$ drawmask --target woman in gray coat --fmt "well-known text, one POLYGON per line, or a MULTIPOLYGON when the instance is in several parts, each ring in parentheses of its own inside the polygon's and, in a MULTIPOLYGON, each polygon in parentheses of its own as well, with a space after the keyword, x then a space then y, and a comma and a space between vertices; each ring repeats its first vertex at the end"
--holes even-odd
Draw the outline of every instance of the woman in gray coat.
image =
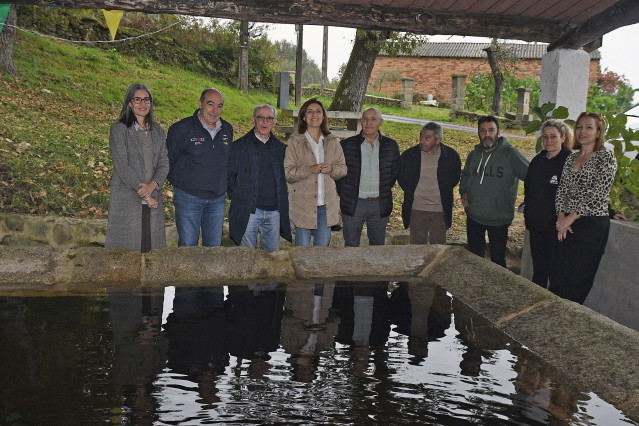
POLYGON ((161 189, 169 170, 169 165, 166 146, 166 135, 164 129, 154 121, 152 96, 149 89, 141 83, 136 83, 127 90, 119 120, 111 126, 109 143, 113 165, 108 212, 108 221, 105 248, 127 249, 145 252, 166 245, 165 225, 161 189))

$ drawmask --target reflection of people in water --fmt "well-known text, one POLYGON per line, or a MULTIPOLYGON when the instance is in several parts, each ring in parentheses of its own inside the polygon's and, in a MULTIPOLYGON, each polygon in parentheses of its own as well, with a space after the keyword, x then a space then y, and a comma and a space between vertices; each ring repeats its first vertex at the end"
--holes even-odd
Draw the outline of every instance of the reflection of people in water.
POLYGON ((431 310, 436 294, 437 288, 433 285, 429 285, 422 283, 415 284, 403 283, 398 283, 398 287, 393 292, 391 296, 391 307, 393 323, 397 325, 394 331, 408 336, 408 353, 414 357, 409 363, 416 365, 420 365, 428 355, 428 342, 443 337, 450 323, 450 315, 442 318, 431 310))
POLYGON ((164 368, 166 357, 166 339, 161 336, 160 331, 163 303, 163 289, 153 289, 141 294, 130 291, 109 291, 108 295, 110 307, 111 324, 115 349, 115 357, 112 369, 112 375, 114 383, 125 388, 126 402, 132 407, 133 423, 138 424, 152 424, 156 418, 157 401, 152 396, 154 382, 158 373, 164 368))
POLYGON ((224 305, 224 296, 223 287, 204 287, 176 288, 173 304, 173 312, 168 316, 165 328, 169 337, 168 365, 173 371, 186 375, 188 379, 197 383, 201 399, 197 401, 207 406, 219 402, 218 391, 216 385, 217 376, 224 373, 225 368, 229 363, 229 357, 224 342, 225 316, 223 311, 224 305))
POLYGON ((352 371, 355 376, 361 376, 366 375, 371 349, 384 346, 387 342, 390 330, 390 316, 389 301, 387 295, 388 282, 345 282, 337 281, 333 299, 333 307, 338 310, 341 320, 336 341, 351 346, 352 371))
POLYGON ((238 365, 244 360, 253 361, 249 367, 252 374, 256 377, 262 377, 270 368, 270 364, 262 363, 256 360, 267 361, 271 359, 269 352, 275 351, 279 347, 281 322, 285 291, 274 291, 277 287, 276 281, 267 283, 253 284, 246 286, 233 286, 228 288, 228 294, 225 303, 225 339, 229 353, 238 358, 238 365))
POLYGON ((291 354, 290 361, 292 365, 292 379, 303 382, 310 382, 316 378, 316 371, 319 364, 319 353, 332 347, 337 329, 339 319, 331 309, 335 284, 331 283, 310 285, 303 283, 298 286, 288 284, 287 289, 284 313, 282 319, 281 345, 287 353, 291 354))

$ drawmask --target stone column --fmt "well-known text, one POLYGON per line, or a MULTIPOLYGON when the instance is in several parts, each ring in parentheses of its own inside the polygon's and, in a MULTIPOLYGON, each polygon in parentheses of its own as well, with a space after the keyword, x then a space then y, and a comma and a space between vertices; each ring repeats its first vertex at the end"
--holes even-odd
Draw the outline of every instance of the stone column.
POLYGON ((533 89, 521 87, 516 89, 518 94, 517 96, 516 123, 520 125, 524 125, 532 119, 529 113, 530 94, 533 89))
POLYGON ((401 107, 408 110, 412 110, 413 94, 413 78, 402 78, 401 81, 402 85, 401 100, 401 107))
POLYGON ((281 109, 289 109, 290 78, 290 72, 274 72, 274 85, 277 89, 277 107, 281 109))
POLYGON ((465 85, 467 75, 459 74, 451 74, 452 80, 452 88, 450 110, 451 116, 454 116, 457 111, 463 111, 465 108, 465 94, 466 90, 465 85))
POLYGON ((546 53, 542 58, 540 82, 540 92, 539 105, 549 102, 568 108, 570 119, 576 119, 580 113, 586 110, 590 65, 590 55, 583 50, 559 49, 546 53))

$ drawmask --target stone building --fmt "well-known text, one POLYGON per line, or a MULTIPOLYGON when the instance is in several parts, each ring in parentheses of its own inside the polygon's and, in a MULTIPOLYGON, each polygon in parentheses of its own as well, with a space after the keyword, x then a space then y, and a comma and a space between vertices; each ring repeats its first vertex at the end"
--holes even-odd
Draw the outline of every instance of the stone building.
MULTIPOLYGON (((451 91, 451 74, 464 74, 470 77, 480 73, 492 73, 484 50, 490 43, 427 42, 415 48, 411 54, 394 57, 387 56, 383 52, 377 57, 369 83, 368 90, 377 91, 391 96, 401 92, 401 82, 397 77, 408 77, 414 79, 413 92, 416 97, 426 98, 428 94, 432 94, 434 99, 447 104, 450 103, 451 91), (394 79, 382 83, 380 91, 379 78, 385 71, 387 76, 394 75, 394 79)), ((534 44, 514 43, 507 44, 518 60, 516 64, 516 74, 518 78, 530 77, 539 78, 541 70, 541 59, 547 50, 547 44, 538 43, 534 44)), ((590 53, 590 62, 589 83, 596 83, 600 75, 600 52, 596 50, 590 53)))

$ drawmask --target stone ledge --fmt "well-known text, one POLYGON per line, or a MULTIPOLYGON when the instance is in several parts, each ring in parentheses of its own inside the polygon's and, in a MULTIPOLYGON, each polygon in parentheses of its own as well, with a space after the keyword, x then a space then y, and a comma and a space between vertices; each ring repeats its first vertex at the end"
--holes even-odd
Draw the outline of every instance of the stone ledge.
POLYGON ((639 356, 639 333, 623 326, 588 308, 560 298, 537 285, 507 270, 478 257, 463 249, 453 247, 441 260, 422 273, 426 280, 441 286, 494 324, 505 333, 535 353, 555 367, 618 408, 635 420, 639 419, 639 372, 636 367, 636 360, 639 356))

